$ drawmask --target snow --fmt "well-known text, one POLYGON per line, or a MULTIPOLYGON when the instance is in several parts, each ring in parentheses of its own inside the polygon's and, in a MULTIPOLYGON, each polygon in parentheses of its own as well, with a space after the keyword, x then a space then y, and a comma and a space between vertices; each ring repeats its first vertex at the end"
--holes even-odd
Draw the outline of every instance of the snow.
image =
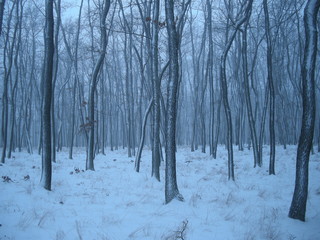
MULTIPOLYGON (((107 152, 106 156, 98 155, 95 160, 95 171, 83 171, 85 164, 85 153, 83 149, 75 149, 74 160, 69 160, 67 150, 57 154, 57 163, 53 163, 52 192, 47 191, 40 187, 41 157, 35 154, 14 153, 14 159, 8 159, 6 164, 0 165, 0 176, 8 176, 13 181, 5 182, 0 179, 0 239, 110 239, 114 240, 133 239, 179 239, 183 226, 187 226, 180 239, 192 240, 201 239, 233 239, 320 239, 320 153, 310 155, 309 196, 307 204, 306 223, 291 219, 287 217, 294 189, 296 146, 290 146, 285 150, 279 146, 276 150, 276 176, 268 176, 268 147, 264 147, 264 164, 262 168, 253 168, 253 151, 234 152, 236 182, 227 181, 227 151, 221 146, 218 150, 218 156, 216 160, 198 151, 192 153, 188 148, 179 148, 177 155, 177 177, 179 189, 186 202, 174 201, 165 206, 164 201, 164 182, 158 182, 150 176, 151 170, 151 150, 143 151, 140 174, 134 171, 134 159, 127 157, 126 150, 107 152), (23 180, 28 174, 30 179, 23 180)), ((164 178, 164 169, 162 164, 160 177, 164 178)))

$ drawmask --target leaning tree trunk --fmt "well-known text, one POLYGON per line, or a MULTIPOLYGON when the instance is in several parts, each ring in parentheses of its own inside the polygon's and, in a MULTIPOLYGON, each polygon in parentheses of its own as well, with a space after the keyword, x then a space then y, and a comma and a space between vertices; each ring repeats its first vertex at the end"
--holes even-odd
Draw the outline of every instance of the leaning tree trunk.
POLYGON ((106 19, 110 6, 110 0, 105 0, 104 3, 104 7, 101 18, 101 44, 100 55, 98 60, 96 64, 92 75, 91 82, 89 100, 89 117, 90 125, 89 142, 88 157, 86 163, 86 170, 94 170, 94 161, 93 163, 95 153, 94 148, 94 138, 95 140, 94 134, 95 130, 94 126, 95 124, 94 115, 94 100, 96 88, 97 87, 98 75, 102 66, 104 61, 107 44, 106 23, 106 19))
POLYGON ((295 187, 292 201, 288 217, 305 221, 305 216, 307 199, 308 189, 308 169, 310 153, 312 146, 315 122, 315 110, 316 106, 315 99, 315 66, 317 51, 317 16, 320 5, 320 0, 309 0, 304 10, 304 21, 306 41, 305 45, 304 58, 301 69, 302 81, 303 112, 302 119, 302 124, 298 147, 297 154, 295 187))
POLYGON ((137 154, 135 160, 135 171, 138 172, 140 171, 140 166, 142 151, 144 143, 145 137, 145 132, 146 128, 147 118, 151 110, 151 108, 153 105, 153 100, 151 100, 145 112, 141 129, 141 135, 140 142, 137 154))
POLYGON ((41 185, 46 189, 50 191, 51 189, 51 177, 52 173, 51 152, 51 111, 52 89, 53 68, 54 46, 54 28, 53 5, 53 0, 46 0, 46 17, 45 40, 45 56, 44 75, 43 84, 44 90, 43 94, 42 117, 42 131, 43 129, 42 138, 43 145, 42 158, 42 166, 41 185))

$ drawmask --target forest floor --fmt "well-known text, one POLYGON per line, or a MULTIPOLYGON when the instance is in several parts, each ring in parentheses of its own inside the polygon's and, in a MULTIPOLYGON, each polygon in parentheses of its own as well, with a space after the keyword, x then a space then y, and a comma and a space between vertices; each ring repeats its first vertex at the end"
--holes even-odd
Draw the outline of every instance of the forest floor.
POLYGON ((85 153, 83 149, 75 149, 74 160, 69 160, 67 150, 57 154, 57 163, 53 163, 52 191, 45 191, 39 184, 41 173, 41 158, 38 154, 14 153, 14 157, 0 167, 0 239, 78 239, 82 240, 99 239, 121 240, 130 239, 145 239, 156 240, 164 239, 205 240, 255 240, 259 239, 282 240, 311 240, 320 239, 320 153, 311 156, 309 170, 309 193, 307 205, 306 222, 301 222, 287 217, 294 189, 296 146, 290 146, 285 150, 280 146, 276 148, 276 176, 268 176, 268 147, 264 147, 264 163, 262 168, 253 168, 253 153, 248 150, 234 152, 236 182, 228 181, 227 170, 227 151, 221 145, 216 160, 198 151, 192 153, 189 148, 179 148, 177 155, 177 177, 179 189, 185 200, 181 202, 175 200, 167 205, 164 204, 164 167, 160 166, 162 182, 158 182, 150 176, 151 170, 151 150, 143 151, 140 174, 134 171, 134 158, 128 158, 125 150, 107 151, 106 156, 98 155, 95 160, 95 171, 82 171, 85 167, 85 153))

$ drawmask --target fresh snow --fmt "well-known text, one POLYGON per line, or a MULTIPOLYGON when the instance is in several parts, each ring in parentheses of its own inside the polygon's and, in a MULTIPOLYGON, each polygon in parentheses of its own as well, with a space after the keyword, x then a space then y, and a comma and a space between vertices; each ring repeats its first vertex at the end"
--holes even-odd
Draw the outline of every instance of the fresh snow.
POLYGON ((198 151, 191 153, 189 148, 179 148, 177 155, 177 177, 179 189, 186 202, 174 201, 165 206, 164 201, 164 164, 162 164, 161 173, 162 182, 158 182, 150 176, 151 170, 151 150, 143 150, 140 174, 134 171, 134 159, 127 157, 125 150, 107 151, 106 156, 98 155, 95 160, 95 171, 82 171, 85 166, 85 150, 76 148, 73 160, 69 160, 67 150, 57 154, 57 163, 53 163, 52 191, 47 191, 40 186, 41 164, 41 156, 24 153, 13 153, 14 157, 0 167, 0 176, 9 176, 12 181, 6 182, 0 179, 0 239, 78 239, 82 240, 99 239, 121 240, 128 239, 156 239, 215 240, 242 239, 249 240, 266 239, 311 240, 320 239, 320 153, 311 155, 309 170, 309 195, 307 205, 306 222, 291 219, 287 217, 294 189, 296 150, 296 146, 290 146, 285 150, 279 146, 276 150, 276 176, 268 176, 269 147, 264 147, 264 164, 262 168, 253 168, 253 153, 248 150, 234 152, 236 182, 227 181, 227 151, 221 146, 216 160, 198 151), (23 180, 28 174, 30 179, 23 180), (79 169, 79 174, 74 170, 79 169))

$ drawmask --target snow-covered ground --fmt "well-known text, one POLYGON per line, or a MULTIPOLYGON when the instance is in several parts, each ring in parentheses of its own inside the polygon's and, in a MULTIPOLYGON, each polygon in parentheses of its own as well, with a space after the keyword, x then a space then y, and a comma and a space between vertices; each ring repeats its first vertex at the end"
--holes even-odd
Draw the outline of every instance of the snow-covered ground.
MULTIPOLYGON (((134 171, 134 160, 127 157, 125 150, 107 152, 106 156, 98 155, 95 161, 95 171, 83 171, 85 164, 85 152, 79 149, 75 151, 74 160, 69 160, 67 152, 57 153, 57 163, 53 163, 53 179, 51 192, 42 189, 39 185, 41 170, 41 156, 24 153, 13 153, 15 158, 7 160, 6 164, 0 166, 0 176, 8 176, 13 181, 5 182, 0 178, 0 239, 80 239, 84 240, 97 239, 123 240, 128 239, 180 239, 191 240, 264 239, 313 240, 320 239, 320 153, 313 154, 310 160, 309 193, 306 223, 287 218, 294 187, 296 146, 289 146, 287 150, 277 146, 276 163, 276 176, 268 176, 268 147, 265 147, 263 168, 253 168, 253 156, 251 151, 235 152, 235 166, 236 182, 228 181, 227 174, 227 153, 224 147, 218 148, 218 156, 216 160, 198 151, 193 153, 187 148, 177 150, 177 176, 179 189, 186 202, 174 201, 164 206, 164 181, 158 182, 150 177, 151 169, 151 152, 146 149, 143 153, 140 174, 134 171)), ((160 167, 162 180, 164 175, 164 168, 160 167)))

